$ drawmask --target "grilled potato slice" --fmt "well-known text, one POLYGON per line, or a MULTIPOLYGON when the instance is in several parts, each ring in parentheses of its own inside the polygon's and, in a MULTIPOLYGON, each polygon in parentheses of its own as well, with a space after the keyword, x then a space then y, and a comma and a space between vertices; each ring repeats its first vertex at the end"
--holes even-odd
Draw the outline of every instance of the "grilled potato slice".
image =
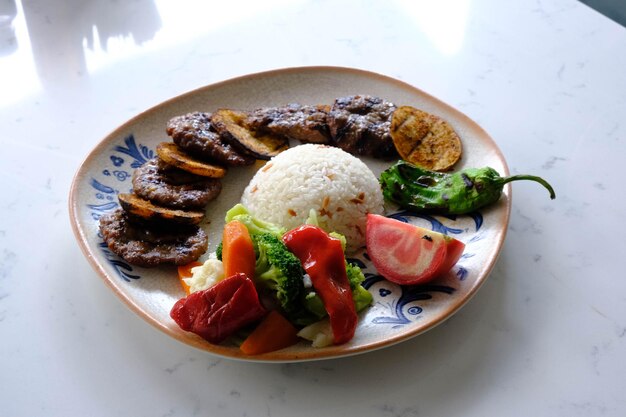
POLYGON ((196 225, 200 223, 204 218, 204 212, 192 211, 187 211, 176 209, 171 209, 154 205, 150 201, 142 199, 134 194, 119 194, 118 197, 121 207, 129 214, 146 220, 162 220, 176 222, 181 224, 196 225))
POLYGON ((178 147, 175 143, 169 142, 162 142, 157 147, 156 151, 160 159, 167 164, 194 174, 206 177, 215 178, 222 178, 226 173, 226 168, 216 165, 209 164, 205 162, 198 161, 182 151, 178 147))
POLYGON ((391 122, 390 133, 396 148, 402 159, 426 169, 437 171, 445 171, 451 169, 460 158, 462 154, 462 147, 460 138, 449 123, 439 117, 410 106, 401 106, 394 111, 391 122))
POLYGON ((253 130, 245 123, 248 118, 248 113, 226 109, 220 109, 213 113, 210 120, 222 139, 228 142, 238 149, 259 159, 266 160, 270 159, 289 147, 288 139, 279 136, 266 133, 261 133, 253 130))

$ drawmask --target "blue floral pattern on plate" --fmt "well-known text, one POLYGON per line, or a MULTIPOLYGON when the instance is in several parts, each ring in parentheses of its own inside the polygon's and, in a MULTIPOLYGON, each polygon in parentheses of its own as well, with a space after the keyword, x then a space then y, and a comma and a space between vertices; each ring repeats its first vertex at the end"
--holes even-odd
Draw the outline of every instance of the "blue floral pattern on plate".
MULTIPOLYGON (((119 145, 114 147, 113 150, 117 154, 111 154, 109 158, 112 165, 111 169, 105 169, 100 173, 105 177, 111 177, 116 179, 124 189, 129 191, 133 187, 126 181, 132 178, 132 171, 154 157, 154 151, 143 145, 137 145, 134 135, 130 134, 124 138, 124 146, 119 145), (129 164, 128 169, 121 169, 125 164, 129 164)), ((91 216, 94 220, 98 221, 103 214, 113 211, 119 207, 117 196, 120 192, 119 189, 104 184, 105 179, 101 179, 91 178, 90 184, 94 191, 94 198, 104 202, 86 205, 91 212, 91 216)), ((141 278, 141 276, 133 273, 133 267, 110 251, 103 240, 99 246, 104 255, 106 260, 111 264, 121 278, 127 282, 141 278)), ((98 237, 102 238, 100 232, 98 237)))

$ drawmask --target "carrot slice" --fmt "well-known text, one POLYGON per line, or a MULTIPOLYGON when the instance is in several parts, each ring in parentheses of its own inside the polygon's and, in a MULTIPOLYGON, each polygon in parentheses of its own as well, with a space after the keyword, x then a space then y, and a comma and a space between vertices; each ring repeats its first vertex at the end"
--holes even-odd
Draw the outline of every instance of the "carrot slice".
POLYGON ((179 280, 186 294, 189 295, 190 293, 190 288, 184 280, 185 278, 189 278, 193 276, 193 274, 191 271, 192 268, 202 265, 202 262, 195 261, 185 265, 178 266, 178 274, 179 280))
POLYGON ((223 231, 222 250, 222 260, 224 267, 224 276, 227 278, 239 273, 243 273, 252 280, 254 277, 256 258, 253 243, 247 228, 244 224, 235 220, 226 224, 223 231))
POLYGON ((284 317, 276 310, 272 310, 244 341, 240 347, 242 352, 249 355, 255 355, 269 352, 281 349, 292 345, 298 342, 299 338, 297 335, 298 330, 284 317))

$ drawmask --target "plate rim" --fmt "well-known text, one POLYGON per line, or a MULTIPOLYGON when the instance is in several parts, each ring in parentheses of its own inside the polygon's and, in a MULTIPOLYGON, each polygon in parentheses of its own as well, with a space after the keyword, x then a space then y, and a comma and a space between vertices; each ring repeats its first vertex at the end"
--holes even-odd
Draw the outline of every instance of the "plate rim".
POLYGON ((130 126, 147 115, 181 100, 221 86, 262 77, 268 77, 307 72, 337 72, 345 75, 354 74, 364 77, 375 78, 383 82, 395 84, 403 89, 412 91, 451 111, 464 122, 479 130, 482 140, 486 140, 502 164, 504 176, 510 174, 507 162, 500 148, 486 130, 463 112, 417 87, 406 82, 380 73, 362 69, 340 66, 319 66, 315 65, 280 68, 241 75, 212 83, 190 90, 160 102, 140 112, 113 129, 94 146, 82 160, 72 179, 68 200, 70 223, 76 239, 83 254, 100 277, 119 299, 138 316, 167 335, 185 344, 204 352, 231 359, 252 362, 260 362, 287 363, 342 358, 389 347, 415 337, 438 326, 453 316, 474 297, 490 275, 500 255, 508 230, 512 205, 511 184, 506 184, 503 190, 504 199, 503 227, 500 231, 495 250, 485 262, 483 277, 469 288, 465 296, 458 300, 449 308, 447 313, 420 328, 388 338, 358 346, 339 352, 335 349, 328 351, 322 350, 306 355, 294 355, 290 358, 275 355, 274 352, 252 356, 234 352, 232 348, 219 345, 210 344, 210 350, 204 340, 198 337, 188 338, 179 333, 171 332, 169 327, 147 313, 126 294, 119 289, 110 278, 100 262, 98 262, 90 246, 83 226, 79 220, 79 205, 77 197, 80 182, 88 171, 86 167, 102 153, 102 149, 113 139, 117 137, 130 126))

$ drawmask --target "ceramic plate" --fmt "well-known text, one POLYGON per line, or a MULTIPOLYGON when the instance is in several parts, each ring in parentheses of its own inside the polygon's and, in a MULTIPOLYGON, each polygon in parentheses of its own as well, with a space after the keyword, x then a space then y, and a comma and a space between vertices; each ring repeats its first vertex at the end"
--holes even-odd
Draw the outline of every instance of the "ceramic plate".
MULTIPOLYGON (((193 111, 212 111, 219 108, 251 109, 297 102, 303 104, 332 103, 336 97, 358 94, 367 94, 382 97, 400 105, 411 105, 443 117, 458 131, 463 143, 463 158, 455 168, 491 166, 505 176, 509 173, 502 154, 487 133, 465 115, 435 98, 412 86, 386 76, 354 69, 331 67, 305 67, 279 70, 244 76, 198 89, 155 106, 119 127, 101 141, 88 156, 76 174, 70 193, 70 212, 74 232, 86 257, 112 290, 136 313, 166 334, 192 346, 221 356, 246 360, 287 362, 339 357, 370 351, 406 340, 432 328, 451 316, 468 301, 486 279, 496 260, 505 236, 510 212, 510 188, 507 184, 500 202, 486 209, 468 216, 449 217, 420 215, 387 208, 388 215, 451 235, 467 244, 464 255, 450 273, 430 285, 407 287, 400 287, 381 278, 361 253, 354 257, 362 263, 366 278, 364 285, 374 295, 374 304, 360 315, 355 337, 348 344, 314 349, 304 342, 282 350, 254 357, 244 356, 234 344, 212 345, 193 334, 182 331, 168 315, 173 304, 184 295, 174 267, 142 268, 130 265, 112 253, 103 242, 98 230, 98 220, 101 215, 118 208, 117 193, 130 191, 132 171, 155 154, 156 144, 170 140, 165 133, 166 123, 171 117, 193 111)), ((203 226, 210 235, 209 253, 219 242, 225 211, 239 201, 243 189, 260 164, 244 169, 231 168, 223 181, 223 193, 207 207, 208 220, 203 226)), ((366 160, 376 175, 390 164, 366 160)))

